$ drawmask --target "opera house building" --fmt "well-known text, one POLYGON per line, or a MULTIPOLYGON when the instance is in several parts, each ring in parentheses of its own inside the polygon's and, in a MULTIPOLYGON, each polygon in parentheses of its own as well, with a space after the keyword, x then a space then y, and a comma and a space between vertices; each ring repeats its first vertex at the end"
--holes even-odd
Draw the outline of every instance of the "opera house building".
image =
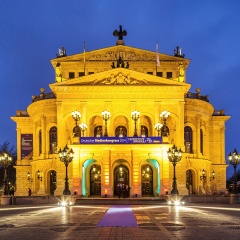
MULTIPOLYGON (((137 48, 128 46, 124 43, 126 32, 121 29, 113 33, 117 38, 113 40, 114 45, 110 47, 68 55, 65 48, 61 48, 55 58, 50 60, 55 74, 55 79, 49 79, 49 91, 41 88, 38 96, 33 96, 25 110, 17 110, 16 115, 10 118, 16 123, 17 145, 16 186, 15 195, 20 196, 28 195, 28 188, 37 196, 73 194, 85 197, 114 197, 118 195, 118 187, 124 185, 130 188, 130 197, 157 197, 167 194, 171 194, 173 190, 182 195, 195 194, 213 194, 226 191, 225 128, 225 123, 231 116, 225 116, 224 110, 215 109, 207 95, 202 95, 202 90, 198 88, 191 93, 191 79, 187 79, 187 71, 191 61, 185 57, 180 47, 175 48, 172 55, 137 48)), ((29 100, 33 94, 29 93, 29 100)))

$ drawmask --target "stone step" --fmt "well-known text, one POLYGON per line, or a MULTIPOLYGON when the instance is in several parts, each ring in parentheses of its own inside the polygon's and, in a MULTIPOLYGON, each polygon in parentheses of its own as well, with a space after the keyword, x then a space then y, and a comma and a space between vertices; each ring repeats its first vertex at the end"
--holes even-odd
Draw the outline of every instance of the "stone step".
POLYGON ((166 199, 164 197, 158 198, 160 197, 156 198, 114 198, 76 198, 75 205, 151 205, 151 204, 155 205, 160 204, 164 204, 166 203, 166 199))

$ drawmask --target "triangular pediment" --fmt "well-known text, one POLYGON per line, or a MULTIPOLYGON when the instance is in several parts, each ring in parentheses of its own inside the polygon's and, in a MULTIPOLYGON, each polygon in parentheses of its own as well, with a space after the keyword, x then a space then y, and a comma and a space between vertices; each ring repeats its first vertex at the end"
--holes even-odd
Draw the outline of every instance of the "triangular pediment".
POLYGON ((124 68, 116 68, 110 70, 94 74, 68 80, 51 84, 50 86, 85 86, 114 85, 118 86, 119 85, 146 85, 170 86, 185 86, 190 89, 190 84, 178 81, 178 79, 168 79, 139 72, 124 68))
MULTIPOLYGON (((132 47, 123 45, 118 45, 110 47, 81 53, 68 56, 57 57, 57 58, 51 60, 54 69, 57 63, 66 64, 82 62, 94 62, 98 61, 102 62, 109 61, 116 61, 119 57, 123 58, 125 62, 129 61, 130 62, 151 62, 156 63, 156 51, 150 51, 132 47)), ((190 61, 189 59, 163 54, 160 51, 159 54, 160 64, 167 64, 171 62, 177 64, 181 61, 186 69, 190 61)))

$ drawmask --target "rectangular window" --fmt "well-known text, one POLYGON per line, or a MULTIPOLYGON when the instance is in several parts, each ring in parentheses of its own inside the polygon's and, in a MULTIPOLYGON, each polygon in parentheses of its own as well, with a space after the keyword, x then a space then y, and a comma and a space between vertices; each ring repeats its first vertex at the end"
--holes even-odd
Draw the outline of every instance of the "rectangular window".
POLYGON ((88 72, 89 75, 94 74, 94 72, 88 72))
POLYGON ((153 72, 147 72, 147 74, 153 75, 153 72))
POLYGON ((84 72, 79 72, 79 77, 85 76, 84 72))
POLYGON ((75 77, 75 73, 73 72, 69 72, 69 78, 74 78, 75 77))
POLYGON ((161 72, 157 72, 157 76, 162 77, 163 75, 163 73, 161 72))
POLYGON ((167 72, 167 78, 170 79, 172 78, 172 72, 167 72))

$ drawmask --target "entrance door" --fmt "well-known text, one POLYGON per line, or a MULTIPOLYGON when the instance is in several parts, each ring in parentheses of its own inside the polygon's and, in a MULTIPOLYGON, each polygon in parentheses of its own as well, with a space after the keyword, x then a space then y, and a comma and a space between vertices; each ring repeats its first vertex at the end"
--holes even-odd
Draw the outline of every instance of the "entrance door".
POLYGON ((50 195, 54 195, 54 191, 56 190, 56 170, 55 172, 54 170, 50 172, 50 195))
POLYGON ((141 169, 141 175, 142 191, 142 196, 153 196, 153 173, 152 169, 150 165, 143 165, 141 169))
POLYGON ((187 170, 186 173, 186 187, 188 190, 188 194, 193 194, 193 175, 191 170, 187 170))
POLYGON ((90 195, 93 196, 101 196, 101 167, 98 165, 93 165, 93 166, 90 170, 90 195))
POLYGON ((129 171, 127 167, 123 165, 119 165, 121 166, 116 167, 114 171, 114 195, 117 196, 118 194, 118 187, 117 189, 118 184, 122 184, 130 186, 129 185, 129 171))

